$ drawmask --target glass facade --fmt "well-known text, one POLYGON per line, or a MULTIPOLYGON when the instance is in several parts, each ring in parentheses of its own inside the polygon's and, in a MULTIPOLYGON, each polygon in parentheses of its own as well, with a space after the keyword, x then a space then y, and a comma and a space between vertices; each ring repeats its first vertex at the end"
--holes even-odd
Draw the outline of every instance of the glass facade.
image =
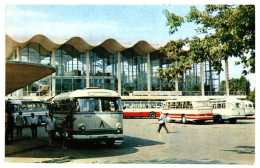
MULTIPOLYGON (((50 95, 62 93, 85 88, 88 81, 90 87, 96 87, 118 91, 118 64, 120 64, 121 72, 121 95, 126 96, 135 91, 153 91, 174 90, 174 81, 169 83, 163 79, 159 79, 157 71, 159 67, 164 69, 169 67, 169 62, 166 56, 156 51, 151 53, 149 58, 146 54, 141 55, 135 52, 134 48, 130 48, 120 52, 120 63, 118 63, 118 53, 112 54, 107 51, 104 47, 98 46, 88 52, 89 58, 89 72, 86 71, 87 63, 87 52, 80 52, 72 46, 67 44, 65 44, 55 50, 55 62, 56 74, 44 78, 24 88, 23 96, 32 95, 40 96, 49 94, 50 95), (149 66, 150 66, 150 79, 147 79, 149 66), (150 89, 148 89, 148 80, 150 80, 150 89), (55 87, 52 87, 53 80, 55 80, 55 87), (86 80, 87 77, 87 73, 89 74, 89 81, 86 80), (150 62, 146 59, 150 58, 150 62), (148 66, 148 61, 151 65, 148 66)), ((25 62, 40 63, 38 64, 52 65, 52 52, 47 50, 37 43, 30 43, 20 50, 20 61, 25 62)), ((200 86, 200 64, 194 64, 192 70, 187 70, 183 81, 179 83, 179 90, 186 91, 199 90, 200 86)), ((213 91, 217 86, 216 82, 219 82, 219 75, 210 71, 210 63, 205 62, 205 84, 213 91)), ((9 60, 17 60, 16 50, 15 50, 9 60)))

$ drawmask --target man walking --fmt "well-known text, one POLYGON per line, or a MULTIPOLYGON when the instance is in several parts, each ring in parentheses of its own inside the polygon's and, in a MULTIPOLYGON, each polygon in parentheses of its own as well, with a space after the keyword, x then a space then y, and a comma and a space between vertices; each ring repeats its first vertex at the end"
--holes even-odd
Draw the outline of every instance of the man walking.
POLYGON ((31 113, 30 124, 31 122, 31 127, 32 137, 33 139, 37 137, 37 127, 38 121, 36 117, 35 118, 34 113, 31 113))
POLYGON ((57 119, 53 118, 53 114, 51 113, 49 113, 49 117, 46 119, 45 126, 45 131, 48 132, 49 145, 47 146, 53 146, 53 144, 56 128, 56 120, 57 119))
POLYGON ((159 122, 159 127, 157 132, 160 133, 161 128, 164 127, 164 128, 168 134, 169 132, 165 124, 165 123, 166 120, 164 115, 161 110, 160 114, 161 113, 160 117, 158 118, 159 122))

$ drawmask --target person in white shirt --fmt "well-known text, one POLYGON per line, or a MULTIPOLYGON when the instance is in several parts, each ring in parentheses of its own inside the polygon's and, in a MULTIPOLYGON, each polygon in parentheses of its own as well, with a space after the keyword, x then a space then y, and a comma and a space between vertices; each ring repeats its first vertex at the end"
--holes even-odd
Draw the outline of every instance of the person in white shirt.
POLYGON ((49 146, 53 146, 53 143, 56 130, 56 120, 57 119, 53 118, 53 114, 51 113, 49 113, 49 117, 46 119, 45 126, 45 131, 48 132, 49 146))
POLYGON ((18 116, 16 117, 16 121, 17 135, 18 138, 19 134, 21 138, 22 136, 22 132, 25 120, 24 122, 24 119, 22 115, 22 112, 20 111, 18 116))
POLYGON ((31 127, 32 137, 33 139, 37 137, 37 128, 38 120, 34 115, 34 113, 31 113, 31 116, 30 121, 31 127))
POLYGON ((169 132, 165 124, 165 123, 166 120, 164 115, 161 110, 160 114, 161 113, 160 117, 158 118, 159 122, 159 127, 157 132, 160 133, 161 128, 164 127, 164 128, 168 134, 169 132))

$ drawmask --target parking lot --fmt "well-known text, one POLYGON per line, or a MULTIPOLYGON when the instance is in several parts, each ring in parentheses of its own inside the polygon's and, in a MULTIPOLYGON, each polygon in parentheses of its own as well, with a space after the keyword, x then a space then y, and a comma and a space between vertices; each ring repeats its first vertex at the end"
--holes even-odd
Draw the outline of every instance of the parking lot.
MULTIPOLYGON (((229 124, 228 122, 223 124, 215 124, 209 121, 200 125, 193 123, 186 124, 176 123, 166 123, 170 133, 166 134, 165 130, 162 128, 161 133, 157 135, 158 123, 157 119, 124 119, 124 143, 120 145, 114 145, 111 149, 102 144, 95 144, 81 143, 71 146, 66 150, 61 150, 61 144, 57 142, 54 148, 44 146, 10 155, 5 158, 5 162, 55 162, 55 159, 64 159, 66 163, 153 163, 188 164, 254 164, 255 160, 255 119, 250 119, 238 120, 237 124, 229 124)), ((47 144, 47 135, 43 130, 43 126, 38 129, 41 134, 37 139, 47 144)), ((30 136, 30 130, 28 128, 23 135, 30 136)))

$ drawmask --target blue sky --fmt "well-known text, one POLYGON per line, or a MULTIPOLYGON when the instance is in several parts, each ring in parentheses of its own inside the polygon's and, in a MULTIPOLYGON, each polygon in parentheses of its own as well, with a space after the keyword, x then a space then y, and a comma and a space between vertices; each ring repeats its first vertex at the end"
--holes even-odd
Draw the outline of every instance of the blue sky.
MULTIPOLYGON (((5 5, 5 33, 14 38, 19 38, 23 37, 30 38, 37 34, 42 34, 51 39, 61 39, 66 40, 72 37, 77 36, 81 37, 87 41, 103 41, 109 38, 113 38, 120 42, 133 44, 141 40, 144 40, 152 44, 164 45, 171 40, 183 39, 187 37, 191 37, 196 34, 195 29, 196 25, 189 23, 183 25, 175 35, 169 35, 168 30, 170 29, 166 25, 166 18, 163 12, 164 8, 181 16, 185 16, 189 11, 191 5, 176 5, 172 4, 168 5, 159 4, 153 5, 100 5, 70 5, 5 5)), ((238 78, 241 76, 242 66, 234 66, 234 59, 230 59, 229 68, 230 66, 230 78, 238 78)), ((255 88, 255 74, 247 76, 251 83, 251 89, 255 88)), ((203 5, 197 5, 197 9, 203 9, 203 5)), ((221 75, 221 80, 224 80, 224 71, 221 75)))

